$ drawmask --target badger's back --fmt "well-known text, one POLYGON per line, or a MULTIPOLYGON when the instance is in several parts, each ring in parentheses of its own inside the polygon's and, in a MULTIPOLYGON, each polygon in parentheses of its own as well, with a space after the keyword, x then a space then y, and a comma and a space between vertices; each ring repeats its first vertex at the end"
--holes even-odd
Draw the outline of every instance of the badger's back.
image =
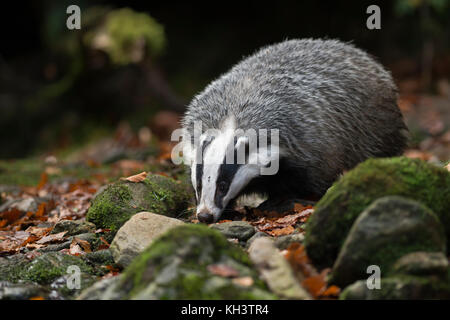
POLYGON ((405 126, 401 114, 396 104, 397 92, 391 76, 385 69, 365 52, 354 47, 336 40, 317 40, 308 39, 287 41, 264 48, 237 64, 228 72, 212 83, 201 93, 195 97, 189 106, 183 121, 183 126, 192 132, 194 121, 202 121, 203 129, 212 128, 219 128, 224 119, 231 115, 235 117, 239 129, 279 129, 280 139, 280 146, 285 152, 289 165, 306 171, 309 185, 317 193, 323 193, 343 170, 348 170, 358 163, 370 157, 379 157, 399 155, 406 145, 405 126))

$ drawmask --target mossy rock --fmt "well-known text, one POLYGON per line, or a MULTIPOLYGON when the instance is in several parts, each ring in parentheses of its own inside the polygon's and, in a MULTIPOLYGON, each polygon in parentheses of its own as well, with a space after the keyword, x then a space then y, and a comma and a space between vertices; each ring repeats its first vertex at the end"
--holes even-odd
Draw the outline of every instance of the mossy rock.
POLYGON ((418 251, 406 255, 397 260, 393 266, 393 273, 398 274, 405 274, 421 276, 426 275, 437 275, 446 274, 449 270, 449 262, 447 258, 444 253, 440 252, 428 252, 418 251))
POLYGON ((131 216, 142 211, 148 211, 167 216, 176 217, 183 214, 192 200, 192 192, 189 185, 161 175, 148 175, 142 182, 131 182, 124 179, 110 185, 93 199, 92 204, 87 214, 86 220, 92 222, 99 228, 109 229, 115 233, 131 216))
POLYGON ((381 278, 380 285, 380 289, 369 289, 367 286, 366 280, 360 280, 344 289, 339 298, 342 300, 412 300, 435 299, 450 299, 450 272, 445 279, 433 276, 423 277, 403 275, 381 278))
POLYGON ((153 242, 124 272, 115 288, 114 296, 124 299, 272 299, 276 297, 268 292, 264 283, 258 279, 258 273, 253 269, 247 254, 239 247, 229 242, 222 234, 205 226, 189 224, 177 227, 169 231, 153 242), (230 278, 211 273, 209 265, 219 264, 223 266, 235 269, 238 273, 237 278, 247 277, 251 279, 252 284, 242 285, 230 278))
POLYGON ((362 212, 353 225, 340 251, 331 273, 330 283, 343 287, 361 279, 366 279, 368 276, 366 271, 368 266, 375 265, 379 267, 383 275, 390 274, 396 261, 406 254, 419 251, 426 252, 445 252, 446 246, 446 240, 443 226, 433 212, 416 201, 397 196, 387 196, 377 200, 362 212))
POLYGON ((30 261, 22 255, 8 259, 0 260, 0 280, 3 281, 17 282, 21 280, 24 281, 30 281, 42 284, 47 284, 58 277, 67 274, 67 267, 71 265, 75 265, 79 267, 82 272, 92 272, 92 268, 79 258, 61 253, 57 252, 49 252, 51 253, 46 253, 30 261))
POLYGON ((317 205, 314 213, 309 220, 306 227, 305 244, 308 255, 318 267, 331 267, 334 262, 343 243, 354 222, 362 211, 374 201, 379 198, 390 195, 398 195, 416 200, 427 206, 438 216, 445 228, 448 243, 450 236, 450 173, 444 169, 417 159, 411 159, 403 157, 370 159, 360 164, 337 181, 333 185, 322 198, 317 205))
POLYGON ((83 40, 88 46, 100 49, 107 53, 113 63, 120 65, 139 62, 147 55, 155 57, 161 54, 164 49, 166 42, 164 27, 146 13, 137 12, 129 8, 121 8, 123 9, 112 10, 102 19, 103 23, 93 30, 89 31, 84 35, 83 40))

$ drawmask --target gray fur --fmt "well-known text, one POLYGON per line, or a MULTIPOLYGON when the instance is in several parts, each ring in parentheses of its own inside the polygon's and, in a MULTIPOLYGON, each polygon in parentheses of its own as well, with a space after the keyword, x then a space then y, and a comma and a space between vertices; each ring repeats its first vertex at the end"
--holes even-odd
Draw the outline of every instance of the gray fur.
POLYGON ((245 130, 251 128, 280 129, 280 145, 290 162, 307 173, 308 181, 298 181, 299 184, 307 184, 315 194, 323 194, 343 170, 348 170, 367 158, 393 156, 401 154, 406 144, 405 127, 401 113, 397 106, 397 90, 390 73, 365 52, 349 44, 337 40, 304 39, 286 41, 263 48, 237 64, 229 71, 207 86, 205 90, 196 96, 189 105, 182 123, 192 136, 194 121, 202 121, 204 131, 208 128, 219 128, 224 119, 233 114, 237 122, 237 127, 245 130))

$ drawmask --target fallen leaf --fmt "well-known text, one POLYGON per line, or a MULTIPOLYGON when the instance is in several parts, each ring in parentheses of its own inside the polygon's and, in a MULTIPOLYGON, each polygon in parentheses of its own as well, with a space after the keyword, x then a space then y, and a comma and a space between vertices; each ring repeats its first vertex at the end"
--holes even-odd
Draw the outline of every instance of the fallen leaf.
POLYGON ((100 241, 103 243, 99 246, 98 246, 97 250, 102 250, 107 249, 111 246, 110 245, 103 237, 100 237, 100 241))
POLYGON ((19 219, 22 215, 22 212, 16 208, 12 208, 12 209, 0 213, 0 217, 3 219, 6 219, 8 223, 12 223, 19 219))
POLYGON ((35 214, 36 217, 41 217, 45 214, 46 204, 47 203, 41 203, 38 208, 38 209, 35 214))
POLYGON ((34 226, 29 226, 25 231, 40 238, 46 235, 50 232, 52 228, 42 228, 34 226))
POLYGON ((68 231, 64 231, 59 233, 49 235, 42 238, 38 241, 35 243, 40 244, 45 244, 53 242, 62 242, 60 241, 64 240, 64 236, 67 232, 68 231))
POLYGON ((239 273, 236 269, 232 268, 232 267, 222 263, 218 263, 220 264, 212 264, 207 266, 207 270, 211 273, 223 277, 236 277, 240 274, 239 273))
POLYGON ((27 245, 26 243, 26 248, 31 249, 39 249, 43 247, 45 247, 45 245, 42 245, 34 243, 28 243, 27 245))
POLYGON ((233 278, 232 281, 233 283, 241 286, 248 287, 252 285, 253 285, 254 281, 251 276, 245 276, 247 277, 233 278))
POLYGON ((77 256, 85 254, 85 252, 81 249, 80 245, 77 244, 75 240, 73 240, 70 246, 69 250, 69 254, 72 255, 77 256))
POLYGON ((138 174, 125 178, 125 180, 136 183, 143 181, 147 176, 147 171, 146 173, 145 171, 138 174))
POLYGON ((40 190, 47 184, 48 180, 48 176, 46 172, 43 172, 41 175, 41 177, 37 187, 37 190, 40 190))
POLYGON ((84 252, 88 253, 92 252, 90 245, 90 243, 88 241, 80 239, 76 237, 74 237, 72 242, 74 241, 81 246, 84 252))
POLYGON ((340 293, 340 288, 334 285, 333 285, 328 288, 320 295, 323 297, 338 297, 340 293))
POLYGON ((29 300, 45 300, 45 298, 41 296, 37 296, 29 298, 29 300))
POLYGON ((295 230, 292 226, 289 225, 289 226, 283 228, 279 228, 271 230, 266 233, 268 233, 273 236, 279 236, 292 234, 295 230))

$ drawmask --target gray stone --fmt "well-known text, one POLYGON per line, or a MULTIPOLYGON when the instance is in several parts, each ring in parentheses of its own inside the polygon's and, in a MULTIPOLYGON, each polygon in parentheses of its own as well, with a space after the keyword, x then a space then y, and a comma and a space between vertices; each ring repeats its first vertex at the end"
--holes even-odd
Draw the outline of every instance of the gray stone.
POLYGON ((264 237, 270 237, 269 235, 263 232, 258 231, 251 237, 247 240, 246 245, 247 250, 253 242, 254 241, 259 238, 264 237))
POLYGON ((342 247, 331 273, 331 283, 336 284, 341 287, 348 285, 358 280, 367 278, 367 267, 371 265, 379 266, 383 274, 389 273, 395 261, 406 254, 417 251, 434 252, 445 252, 446 240, 443 227, 439 220, 431 210, 416 201, 396 196, 387 196, 376 201, 361 213, 353 225, 342 247))
POLYGON ((65 249, 70 248, 71 241, 65 241, 65 242, 57 244, 51 244, 41 248, 37 249, 37 251, 42 252, 50 252, 59 251, 65 249))
POLYGON ((271 291, 281 297, 288 299, 311 299, 311 297, 305 289, 300 285, 287 261, 280 253, 271 239, 265 237, 261 237, 255 240, 254 240, 249 249, 249 254, 250 258, 258 270, 262 278, 267 284, 271 291))
POLYGON ((70 236, 77 235, 85 233, 91 233, 95 231, 96 229, 95 225, 93 223, 83 220, 62 220, 55 224, 55 225, 51 233, 52 234, 61 233, 59 232, 67 231, 66 236, 70 236))
POLYGON ((2 211, 9 210, 14 208, 20 211, 25 213, 29 211, 33 212, 37 211, 38 207, 38 205, 37 201, 33 198, 27 198, 23 199, 14 199, 7 201, 3 204, 0 207, 0 212, 2 211))
POLYGON ((225 237, 230 238, 236 238, 241 241, 246 241, 255 234, 256 230, 250 223, 243 221, 230 221, 232 222, 227 222, 215 224, 210 227, 222 233, 225 237))
POLYGON ((129 265, 133 259, 137 256, 158 237, 167 231, 174 227, 185 224, 182 221, 172 218, 148 212, 140 212, 133 216, 120 228, 111 244, 110 248, 115 261, 120 266, 125 267, 129 265))
POLYGON ((110 249, 106 249, 102 250, 96 251, 89 253, 88 253, 81 257, 83 258, 83 259, 88 261, 92 264, 97 265, 110 265, 114 264, 114 260, 110 249))
POLYGON ((114 277, 103 279, 94 283, 93 285, 82 291, 80 295, 75 298, 78 300, 112 300, 115 298, 112 294, 107 292, 114 292, 114 286, 119 282, 121 275, 114 277))
POLYGON ((293 234, 281 236, 276 238, 275 241, 275 245, 278 249, 283 250, 288 248, 291 243, 302 243, 304 240, 304 235, 300 233, 293 233, 293 234))
POLYGON ((49 290, 40 285, 35 284, 31 283, 13 283, 5 281, 0 281, 0 300, 27 300, 34 297, 40 297, 47 298, 49 294, 49 290))
POLYGON ((91 246, 96 245, 94 244, 98 241, 98 237, 97 234, 93 233, 84 233, 69 237, 68 240, 72 242, 73 238, 77 238, 81 240, 84 240, 89 242, 91 246))
POLYGON ((447 257, 441 252, 413 252, 402 257, 396 261, 393 267, 393 273, 400 273, 414 275, 445 275, 449 270, 449 263, 447 257))
POLYGON ((365 280, 360 280, 345 288, 339 298, 343 300, 407 300, 440 299, 450 299, 450 281, 449 277, 442 279, 434 277, 424 277, 410 276, 396 277, 381 278, 380 289, 369 289, 365 280))

